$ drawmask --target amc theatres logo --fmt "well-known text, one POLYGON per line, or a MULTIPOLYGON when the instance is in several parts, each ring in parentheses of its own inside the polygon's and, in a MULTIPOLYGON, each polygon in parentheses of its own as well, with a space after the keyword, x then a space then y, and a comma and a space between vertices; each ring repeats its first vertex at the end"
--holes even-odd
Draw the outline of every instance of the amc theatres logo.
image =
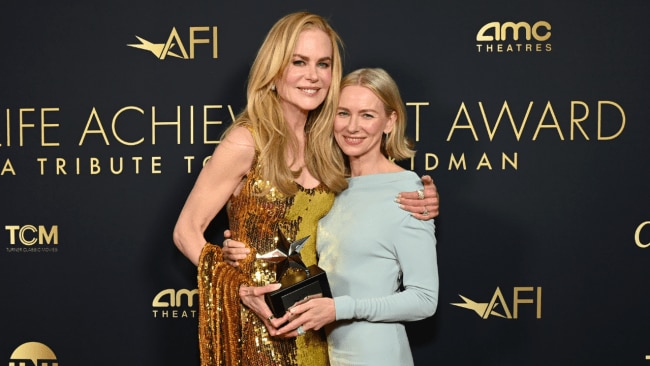
POLYGON ((635 231, 634 237, 636 245, 640 248, 645 249, 650 247, 650 221, 645 221, 639 225, 635 231), (646 235, 642 235, 645 231, 646 235))
POLYGON ((189 290, 187 289, 165 289, 156 294, 152 302, 153 311, 152 312, 154 318, 196 318, 197 312, 194 304, 195 300, 195 297, 198 297, 198 289, 189 290))
POLYGON ((534 41, 542 42, 547 41, 551 36, 551 24, 545 21, 539 21, 531 25, 526 22, 520 22, 516 23, 512 22, 506 22, 502 23, 498 22, 491 22, 484 25, 477 34, 476 39, 478 42, 485 41, 489 42, 496 41, 507 41, 511 40, 518 41, 521 37, 527 41, 536 40, 534 41))
POLYGON ((518 319, 520 312, 520 306, 533 307, 529 310, 534 313, 538 320, 542 317, 542 287, 514 287, 513 290, 512 298, 506 298, 498 286, 489 302, 477 302, 459 294, 464 301, 463 303, 451 303, 452 305, 471 310, 477 313, 481 318, 486 319, 492 316, 510 319, 518 319))
POLYGON ((499 53, 530 52, 540 52, 544 51, 549 52, 552 50, 552 45, 548 42, 551 37, 551 24, 546 21, 538 21, 532 24, 525 22, 498 22, 494 21, 486 24, 481 27, 476 36, 477 46, 478 52, 484 52, 489 53, 494 52, 499 53))
POLYGON ((211 54, 213 59, 218 58, 218 28, 215 26, 211 27, 205 26, 200 26, 196 27, 189 27, 188 36, 184 39, 180 36, 175 27, 173 27, 165 42, 161 43, 151 42, 141 37, 135 36, 141 42, 138 44, 127 44, 127 46, 136 48, 151 52, 160 60, 164 60, 169 56, 184 59, 195 59, 196 45, 207 45, 204 47, 211 47, 211 54))

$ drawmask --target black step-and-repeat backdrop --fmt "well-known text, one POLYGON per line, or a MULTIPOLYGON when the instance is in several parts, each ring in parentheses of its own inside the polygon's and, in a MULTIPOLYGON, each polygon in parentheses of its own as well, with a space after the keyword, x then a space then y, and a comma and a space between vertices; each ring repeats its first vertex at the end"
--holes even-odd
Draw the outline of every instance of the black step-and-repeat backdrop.
MULTIPOLYGON (((441 215, 436 219, 441 287, 436 316, 408 327, 417 365, 650 365, 650 121, 648 1, 465 1, 228 1, 158 1, 71 1, 7 2, 0 13, 1 46, 0 99, 0 364, 40 365, 44 359, 63 365, 198 365, 196 269, 173 245, 170 232, 203 162, 218 142, 221 132, 244 105, 247 72, 266 32, 282 14, 306 9, 328 17, 345 42, 345 71, 366 65, 385 68, 397 79, 408 107, 409 135, 417 141, 417 156, 404 166, 434 178, 441 196, 441 215)), ((206 236, 218 244, 228 223, 219 215, 206 236)))

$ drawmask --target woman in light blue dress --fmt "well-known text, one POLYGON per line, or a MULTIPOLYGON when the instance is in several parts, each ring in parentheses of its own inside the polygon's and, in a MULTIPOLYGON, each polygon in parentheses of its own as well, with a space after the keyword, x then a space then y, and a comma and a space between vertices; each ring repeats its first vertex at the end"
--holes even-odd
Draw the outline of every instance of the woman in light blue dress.
POLYGON ((395 190, 406 191, 422 189, 421 181, 415 173, 403 169, 392 161, 409 158, 414 154, 405 137, 406 122, 404 105, 394 80, 383 69, 359 69, 346 76, 342 81, 339 105, 333 125, 334 137, 339 147, 348 158, 349 188, 338 195, 332 208, 319 224, 316 243, 320 267, 326 271, 334 298, 313 298, 292 307, 284 318, 290 322, 278 331, 287 336, 300 336, 307 330, 325 327, 327 334, 331 365, 412 365, 413 361, 407 336, 403 322, 420 320, 432 316, 437 308, 439 283, 438 278, 434 220, 422 221, 390 204, 389 199, 395 190))

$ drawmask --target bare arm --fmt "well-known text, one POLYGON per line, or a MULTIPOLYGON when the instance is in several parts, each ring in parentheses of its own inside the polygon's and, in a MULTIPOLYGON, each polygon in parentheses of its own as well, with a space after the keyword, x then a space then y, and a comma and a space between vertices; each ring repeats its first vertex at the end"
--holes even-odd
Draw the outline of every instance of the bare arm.
POLYGON ((190 193, 180 214, 173 232, 173 240, 178 249, 193 263, 197 266, 201 251, 206 242, 204 234, 207 227, 238 187, 243 177, 251 167, 255 152, 252 134, 245 128, 241 127, 233 129, 223 141, 217 146, 211 158, 202 169, 190 193))

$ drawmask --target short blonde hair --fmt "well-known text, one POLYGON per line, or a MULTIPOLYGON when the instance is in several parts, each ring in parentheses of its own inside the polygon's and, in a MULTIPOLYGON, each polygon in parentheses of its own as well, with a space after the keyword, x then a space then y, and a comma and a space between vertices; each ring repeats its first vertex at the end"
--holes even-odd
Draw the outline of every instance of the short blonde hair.
POLYGON ((405 136, 407 118, 404 104, 397 85, 393 78, 383 69, 379 68, 362 68, 354 71, 346 75, 341 82, 341 90, 347 86, 361 86, 366 88, 373 92, 382 102, 387 115, 395 112, 397 116, 393 129, 382 141, 381 150, 385 156, 398 160, 408 159, 414 156, 413 143, 405 136))

